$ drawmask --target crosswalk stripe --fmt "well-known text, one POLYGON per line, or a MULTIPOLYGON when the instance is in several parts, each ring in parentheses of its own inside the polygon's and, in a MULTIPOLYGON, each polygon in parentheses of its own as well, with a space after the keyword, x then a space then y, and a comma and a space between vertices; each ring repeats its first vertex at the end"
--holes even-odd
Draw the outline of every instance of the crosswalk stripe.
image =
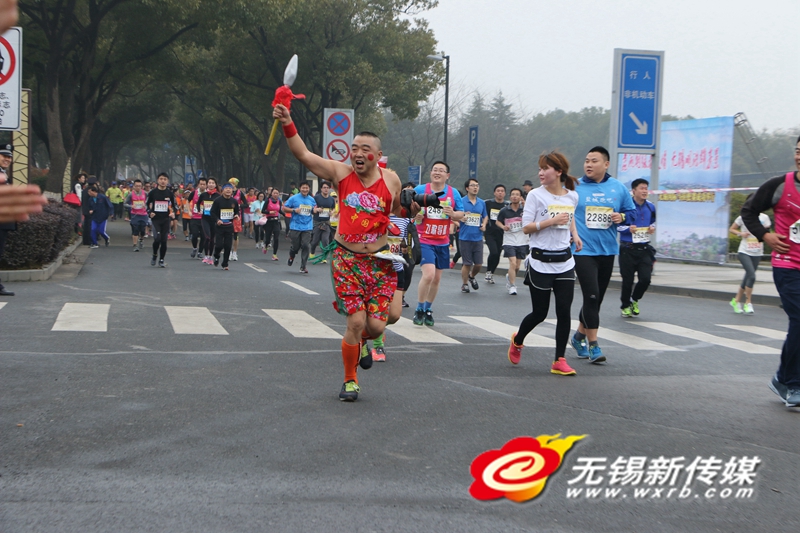
POLYGON ((164 306, 176 334, 211 335, 228 335, 228 333, 210 311, 205 307, 164 306))
POLYGON ((460 342, 427 327, 414 325, 410 319, 401 317, 397 323, 387 326, 390 331, 412 342, 419 343, 444 344, 461 344, 460 342))
MULTIPOLYGON (((598 336, 600 341, 606 340, 635 349, 645 351, 686 351, 685 349, 671 346, 633 335, 609 329, 601 326, 598 336)), ((571 328, 576 331, 580 323, 578 320, 571 320, 571 328)), ((553 319, 549 319, 545 322, 555 325, 557 321, 553 319)))
POLYGON ((262 311, 275 321, 295 338, 342 339, 342 334, 338 333, 313 317, 305 311, 280 309, 262 309, 262 311))
POLYGON ((787 336, 787 332, 762 327, 745 325, 733 325, 717 324, 717 326, 744 332, 776 340, 785 340, 787 336))
POLYGON ((51 331, 72 331, 95 332, 107 332, 108 316, 111 304, 65 303, 52 327, 51 331))
POLYGON ((683 327, 671 324, 656 322, 643 322, 635 321, 634 323, 640 326, 671 334, 725 347, 752 354, 767 354, 772 355, 779 354, 780 350, 751 343, 717 336, 683 327))
MULTIPOLYGON (((510 341, 511 336, 517 332, 517 327, 513 326, 488 318, 477 316, 449 316, 451 318, 496 335, 510 341)), ((529 333, 525 339, 525 345, 535 347, 555 347, 555 339, 546 337, 533 333, 529 333)))
POLYGON ((285 284, 302 292, 306 294, 313 295, 319 295, 319 293, 315 292, 300 285, 289 281, 283 281, 281 282, 285 284))
POLYGON ((8 302, 0 302, 0 309, 2 309, 7 303, 8 302))
POLYGON ((251 263, 244 263, 245 265, 258 272, 263 273, 267 273, 267 270, 262 269, 259 267, 251 263))

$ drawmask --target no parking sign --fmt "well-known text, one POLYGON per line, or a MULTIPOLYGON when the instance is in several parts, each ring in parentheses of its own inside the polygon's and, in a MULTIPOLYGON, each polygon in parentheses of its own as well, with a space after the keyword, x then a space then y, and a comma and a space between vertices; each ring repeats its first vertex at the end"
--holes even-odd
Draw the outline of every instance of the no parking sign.
POLYGON ((324 152, 323 157, 340 162, 348 163, 350 158, 350 148, 353 138, 353 121, 354 111, 351 109, 342 109, 326 108, 324 111, 324 122, 325 126, 323 140, 323 144, 324 152))
POLYGON ((22 37, 22 29, 18 27, 13 27, 0 36, 0 130, 20 130, 21 82, 22 57, 21 53, 22 37))

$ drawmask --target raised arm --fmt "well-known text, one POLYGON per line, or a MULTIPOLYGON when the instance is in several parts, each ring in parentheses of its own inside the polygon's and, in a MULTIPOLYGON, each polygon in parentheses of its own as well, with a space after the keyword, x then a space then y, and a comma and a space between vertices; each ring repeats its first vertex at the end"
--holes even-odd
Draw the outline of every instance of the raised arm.
POLYGON ((291 118, 290 111, 283 104, 278 104, 273 111, 273 117, 281 122, 288 146, 295 157, 310 171, 314 174, 319 177, 337 184, 342 179, 346 177, 352 170, 351 166, 346 164, 326 159, 319 156, 309 151, 297 132, 291 118))

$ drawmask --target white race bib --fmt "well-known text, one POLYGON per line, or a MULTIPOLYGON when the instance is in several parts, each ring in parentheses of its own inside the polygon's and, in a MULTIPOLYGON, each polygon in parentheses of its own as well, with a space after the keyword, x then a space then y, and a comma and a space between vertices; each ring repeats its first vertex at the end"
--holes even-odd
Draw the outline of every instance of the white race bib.
POLYGON ((481 217, 480 213, 467 212, 469 213, 465 213, 464 221, 465 225, 475 227, 479 227, 481 224, 481 217))
POLYGON ((330 208, 321 208, 321 210, 318 214, 319 218, 330 218, 330 208))
POLYGON ((554 228, 565 229, 569 229, 570 225, 573 221, 575 207, 571 205, 556 204, 552 204, 547 207, 549 217, 554 218, 558 215, 562 213, 569 213, 569 222, 565 225, 557 225, 553 226, 554 228))
POLYGON ((145 201, 143 200, 133 200, 132 205, 133 209, 135 209, 140 210, 145 208, 145 201))
POLYGON ((167 201, 155 201, 154 204, 154 211, 160 213, 164 212, 168 212, 169 208, 169 202, 167 201))
POLYGON ((401 254, 401 244, 403 239, 399 236, 395 236, 389 235, 387 238, 387 244, 389 245, 391 253, 396 254, 401 254))
POLYGON ((445 220, 449 217, 444 213, 443 207, 432 207, 430 206, 426 208, 426 218, 434 220, 445 220))
POLYGON ((791 241, 795 243, 800 244, 800 220, 798 220, 789 227, 789 237, 791 241))
POLYGON ((496 221, 499 213, 500 211, 500 209, 491 209, 489 213, 489 216, 492 221, 496 221))
POLYGON ((523 224, 522 223, 521 218, 517 220, 509 221, 508 225, 510 229, 509 230, 509 231, 514 233, 522 231, 523 224))
POLYGON ((607 229, 612 226, 611 216, 614 210, 610 207, 592 206, 586 206, 585 211, 585 224, 588 229, 607 229))
POLYGON ((651 239, 650 238, 650 234, 647 228, 636 228, 636 230, 631 233, 633 243, 649 243, 651 239))
POLYGON ((299 211, 299 215, 307 216, 311 215, 311 209, 312 209, 311 205, 307 204, 303 204, 299 206, 298 205, 299 211))
POLYGON ((232 209, 220 209, 220 220, 225 221, 229 221, 233 219, 234 215, 234 210, 232 209))
POLYGON ((763 247, 761 242, 759 242, 757 238, 753 236, 750 236, 745 239, 745 249, 749 252, 754 252, 763 251, 763 247))

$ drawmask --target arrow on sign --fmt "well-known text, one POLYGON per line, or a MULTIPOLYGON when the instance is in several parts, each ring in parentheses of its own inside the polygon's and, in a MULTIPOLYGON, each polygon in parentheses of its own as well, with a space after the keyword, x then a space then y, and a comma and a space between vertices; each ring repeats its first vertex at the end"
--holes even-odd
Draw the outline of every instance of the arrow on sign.
POLYGON ((634 122, 637 126, 636 133, 646 135, 648 131, 648 127, 647 122, 641 122, 635 114, 632 112, 628 115, 634 122))

